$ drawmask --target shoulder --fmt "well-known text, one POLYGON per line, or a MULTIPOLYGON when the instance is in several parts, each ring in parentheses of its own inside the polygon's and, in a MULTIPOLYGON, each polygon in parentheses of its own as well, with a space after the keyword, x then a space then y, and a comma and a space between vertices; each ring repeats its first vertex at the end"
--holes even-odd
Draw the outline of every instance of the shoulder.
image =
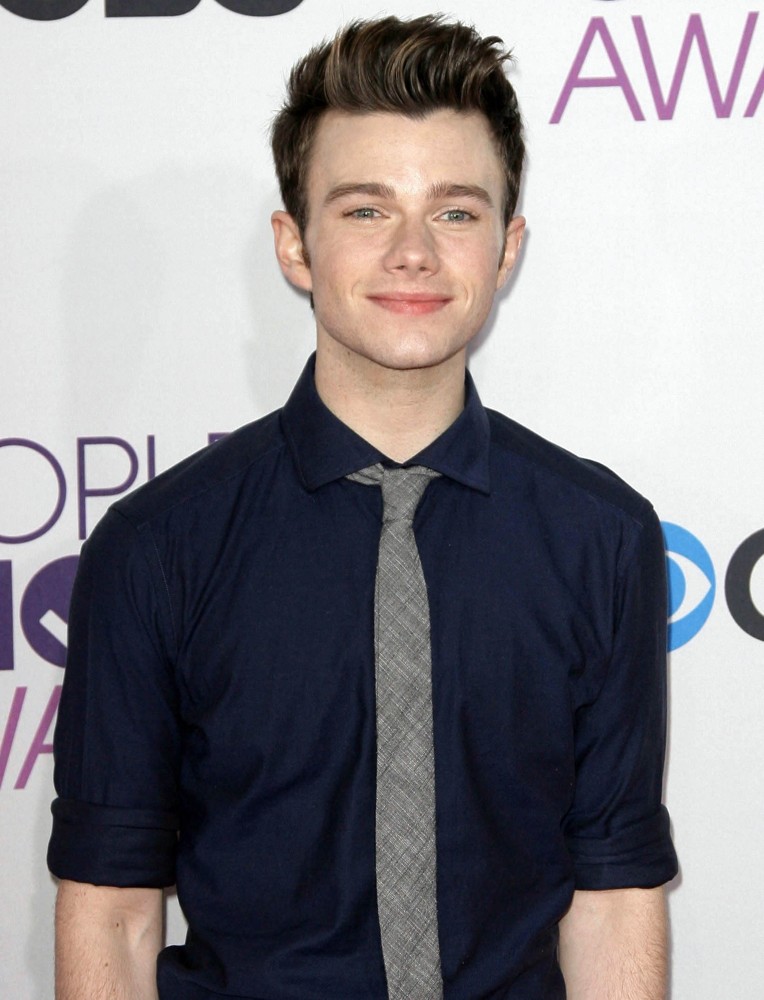
POLYGON ((186 458, 114 504, 111 509, 137 529, 169 517, 182 517, 185 512, 192 518, 197 508, 226 507, 226 497, 238 497, 243 485, 258 477, 258 472, 271 461, 275 461, 285 445, 280 423, 280 410, 246 425, 186 458))
POLYGON ((603 464, 595 461, 581 458, 544 438, 502 414, 492 410, 487 410, 491 434, 492 455, 499 478, 511 482, 514 487, 520 479, 528 486, 531 482, 543 493, 551 493, 555 499, 608 509, 642 525, 654 523, 655 516, 651 502, 603 464))

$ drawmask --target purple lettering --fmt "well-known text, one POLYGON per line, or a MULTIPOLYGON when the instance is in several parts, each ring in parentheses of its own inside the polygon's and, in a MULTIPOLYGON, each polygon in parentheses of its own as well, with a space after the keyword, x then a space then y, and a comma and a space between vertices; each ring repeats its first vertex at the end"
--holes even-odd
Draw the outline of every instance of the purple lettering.
POLYGON ((16 790, 25 788, 34 765, 41 754, 53 753, 53 744, 45 742, 57 711, 62 690, 61 685, 57 685, 53 690, 38 727, 14 787, 16 790))
POLYGON ((643 122, 645 118, 604 18, 600 17, 593 17, 589 24, 550 120, 550 124, 559 124, 574 89, 597 87, 619 87, 623 93, 634 119, 643 122), (603 77, 583 77, 581 73, 596 36, 601 38, 614 72, 613 76, 603 77))
POLYGON ((0 749, 0 788, 3 781, 17 728, 27 691, 27 687, 16 687, 6 724, 0 749))
POLYGON ((0 542, 11 544, 18 544, 28 542, 40 537, 50 530, 58 520, 64 508, 66 497, 66 483, 64 473, 60 465, 51 452, 36 442, 20 438, 0 439, 0 448, 13 446, 27 448, 42 456, 50 465, 56 477, 58 488, 58 495, 54 510, 46 522, 38 528, 33 531, 23 535, 12 536, 0 534, 0 542))
POLYGON ((744 117, 751 118, 755 115, 762 98, 764 95, 764 69, 759 78, 755 89, 751 99, 744 113, 744 117))
POLYGON ((31 648, 45 661, 61 668, 65 666, 67 648, 66 644, 69 606, 79 559, 76 555, 57 559, 40 569, 30 581, 23 594, 20 612, 22 630, 31 648))
POLYGON ((135 451, 129 443, 121 438, 111 437, 86 437, 77 439, 78 513, 79 539, 85 539, 87 535, 86 514, 86 500, 90 497, 97 497, 116 496, 122 494, 134 484, 138 471, 138 459, 135 451), (130 471, 123 482, 115 486, 96 488, 88 488, 86 484, 86 449, 90 446, 108 446, 119 447, 127 454, 130 465, 130 471))
POLYGON ((0 671, 14 669, 13 603, 12 565, 10 561, 2 560, 0 564, 0 671))
POLYGON ((726 95, 722 96, 702 20, 701 14, 692 14, 689 19, 668 96, 664 98, 642 17, 637 15, 632 18, 636 35, 659 120, 669 120, 673 118, 693 42, 697 44, 711 97, 717 118, 730 118, 759 14, 750 12, 747 18, 726 95))
POLYGON ((155 441, 155 435, 147 435, 147 477, 149 481, 156 477, 155 441))

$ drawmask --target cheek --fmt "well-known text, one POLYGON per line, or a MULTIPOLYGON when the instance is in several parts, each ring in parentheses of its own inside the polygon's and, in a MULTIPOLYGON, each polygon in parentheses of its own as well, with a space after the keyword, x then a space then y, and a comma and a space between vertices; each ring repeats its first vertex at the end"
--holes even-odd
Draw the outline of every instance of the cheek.
POLYGON ((339 239, 329 234, 323 234, 319 232, 309 245, 315 281, 326 281, 335 284, 341 283, 347 285, 352 284, 362 271, 364 266, 364 261, 370 254, 369 242, 361 239, 352 240, 345 238, 339 239))
POLYGON ((492 299, 497 289, 500 270, 500 254, 492 247, 482 246, 466 258, 462 260, 460 268, 462 274, 469 275, 473 290, 476 299, 492 299))
POLYGON ((480 281, 490 272, 495 277, 498 270, 500 257, 503 256, 503 241, 491 230, 484 229, 469 235, 461 234, 462 238, 443 243, 440 248, 442 260, 447 261, 456 270, 472 276, 473 280, 480 281))
POLYGON ((336 256, 332 251, 332 247, 324 242, 314 241, 309 245, 311 278, 314 296, 325 296, 335 290, 340 273, 336 256))

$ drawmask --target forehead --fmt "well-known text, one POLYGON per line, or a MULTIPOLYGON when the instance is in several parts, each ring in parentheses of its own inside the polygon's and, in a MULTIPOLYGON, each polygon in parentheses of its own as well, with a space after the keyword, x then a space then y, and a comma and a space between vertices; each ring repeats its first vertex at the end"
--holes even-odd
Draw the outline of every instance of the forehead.
POLYGON ((418 119, 393 113, 351 113, 332 110, 323 115, 317 128, 311 153, 307 182, 309 198, 319 197, 335 185, 350 182, 379 182, 404 190, 419 185, 446 182, 503 187, 503 168, 486 117, 478 112, 459 112, 445 109, 434 111, 418 119))

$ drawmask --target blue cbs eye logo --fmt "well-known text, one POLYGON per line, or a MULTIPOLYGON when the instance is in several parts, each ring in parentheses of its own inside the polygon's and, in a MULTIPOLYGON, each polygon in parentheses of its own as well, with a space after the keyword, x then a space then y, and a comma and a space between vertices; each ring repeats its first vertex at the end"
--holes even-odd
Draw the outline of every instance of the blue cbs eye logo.
POLYGON ((662 522, 662 526, 665 546, 668 582, 668 649, 674 650, 686 644, 699 632, 707 620, 713 607, 716 591, 716 575, 710 556, 700 541, 686 529, 668 522, 662 522))

